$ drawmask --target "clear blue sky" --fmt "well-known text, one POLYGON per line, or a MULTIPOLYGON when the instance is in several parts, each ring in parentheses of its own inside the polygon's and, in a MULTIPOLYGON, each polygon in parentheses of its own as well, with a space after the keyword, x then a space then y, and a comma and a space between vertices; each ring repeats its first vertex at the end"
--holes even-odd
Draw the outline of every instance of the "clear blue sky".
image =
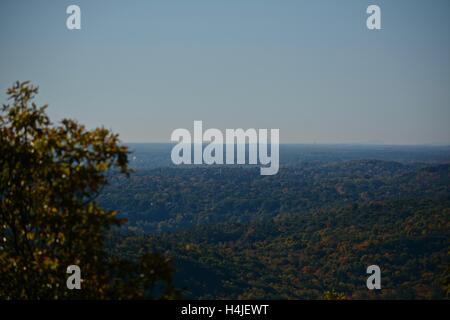
POLYGON ((389 144, 450 144, 450 0, 392 1, 371 0, 327 1, 202 0, 118 1, 105 0, 73 1, 38 1, 0 0, 0 97, 5 101, 4 90, 15 80, 31 80, 40 86, 40 102, 49 102, 49 114, 55 121, 65 117, 75 118, 91 127, 103 125, 116 131, 125 142, 168 142, 174 128, 192 128, 193 120, 204 120, 204 127, 229 128, 279 128, 281 141, 287 143, 352 143, 381 142, 389 144), (366 6, 377 3, 382 9, 382 31, 370 31, 365 28, 366 6), (66 30, 66 6, 77 3, 82 9, 82 31, 66 30))

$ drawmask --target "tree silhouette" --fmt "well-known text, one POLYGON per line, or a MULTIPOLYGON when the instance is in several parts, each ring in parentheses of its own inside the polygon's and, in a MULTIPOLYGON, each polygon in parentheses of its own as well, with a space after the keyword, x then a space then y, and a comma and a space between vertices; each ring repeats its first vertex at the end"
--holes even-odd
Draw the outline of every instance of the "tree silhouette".
POLYGON ((118 226, 125 222, 117 217, 117 212, 104 210, 94 201, 107 181, 107 174, 115 170, 129 176, 130 172, 127 159, 128 149, 120 143, 117 135, 104 128, 88 130, 76 121, 65 119, 57 126, 52 124, 46 113, 47 105, 39 107, 32 101, 39 89, 28 82, 18 82, 6 91, 12 103, 3 105, 0 115, 0 299, 81 299, 173 297, 175 292, 171 285, 172 269, 170 263, 161 255, 147 254, 139 261, 129 261, 108 254, 104 244, 105 233, 113 226, 118 226), (70 265, 77 265, 81 268, 82 290, 69 290, 66 286, 66 268, 70 265))

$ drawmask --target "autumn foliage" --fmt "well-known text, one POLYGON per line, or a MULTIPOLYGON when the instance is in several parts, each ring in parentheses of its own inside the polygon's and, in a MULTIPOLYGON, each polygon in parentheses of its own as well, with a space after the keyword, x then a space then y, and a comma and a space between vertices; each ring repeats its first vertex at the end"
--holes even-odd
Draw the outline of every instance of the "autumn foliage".
POLYGON ((11 104, 3 105, 0 115, 0 299, 128 298, 169 297, 174 293, 170 284, 172 269, 164 257, 154 254, 146 254, 138 261, 129 261, 111 255, 104 248, 104 234, 112 227, 126 222, 118 218, 116 211, 102 209, 94 200, 107 182, 108 172, 119 172, 130 175, 127 158, 127 148, 120 143, 117 135, 104 128, 89 130, 74 120, 63 119, 60 125, 53 125, 46 113, 47 105, 39 107, 32 101, 39 89, 28 82, 16 82, 7 92, 11 104), (81 267, 83 283, 81 290, 68 290, 66 286, 66 267, 73 264, 81 267), (165 283, 161 289, 151 290, 159 282, 165 283))

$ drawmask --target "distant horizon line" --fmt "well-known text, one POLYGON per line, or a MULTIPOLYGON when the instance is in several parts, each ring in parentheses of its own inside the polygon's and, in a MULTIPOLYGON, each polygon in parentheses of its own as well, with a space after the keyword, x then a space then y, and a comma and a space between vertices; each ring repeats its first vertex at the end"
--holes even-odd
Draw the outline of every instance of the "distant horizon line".
MULTIPOLYGON (((284 143, 279 143, 279 145, 294 145, 317 146, 369 146, 400 147, 450 147, 450 143, 446 144, 442 143, 423 143, 411 144, 403 143, 405 144, 387 143, 363 143, 365 142, 357 143, 358 142, 352 143, 348 143, 344 142, 340 143, 327 143, 319 142, 315 143, 311 142, 288 142, 284 143)), ((123 144, 144 144, 175 145, 178 143, 174 142, 130 142, 122 141, 123 144)), ((206 145, 210 143, 208 143, 202 143, 206 145)))

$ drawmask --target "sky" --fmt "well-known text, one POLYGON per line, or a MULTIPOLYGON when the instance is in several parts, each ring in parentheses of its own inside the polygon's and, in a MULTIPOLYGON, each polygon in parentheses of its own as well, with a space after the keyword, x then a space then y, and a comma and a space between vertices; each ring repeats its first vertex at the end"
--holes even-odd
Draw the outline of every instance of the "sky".
POLYGON ((83 1, 47 0, 1 0, 0 5, 0 102, 6 102, 5 90, 16 80, 30 80, 41 88, 37 102, 49 104, 48 114, 55 123, 64 118, 74 118, 90 127, 104 126, 119 134, 123 142, 170 142, 170 134, 177 128, 186 128, 193 132, 193 120, 202 120, 204 128, 279 128, 281 143, 450 144, 450 1, 446 0, 370 0, 296 0, 180 0, 140 1, 96 0, 83 1), (67 30, 66 25, 66 7, 74 3, 81 7, 81 30, 67 30), (371 3, 381 7, 381 30, 368 30, 366 26, 366 9, 371 3))

